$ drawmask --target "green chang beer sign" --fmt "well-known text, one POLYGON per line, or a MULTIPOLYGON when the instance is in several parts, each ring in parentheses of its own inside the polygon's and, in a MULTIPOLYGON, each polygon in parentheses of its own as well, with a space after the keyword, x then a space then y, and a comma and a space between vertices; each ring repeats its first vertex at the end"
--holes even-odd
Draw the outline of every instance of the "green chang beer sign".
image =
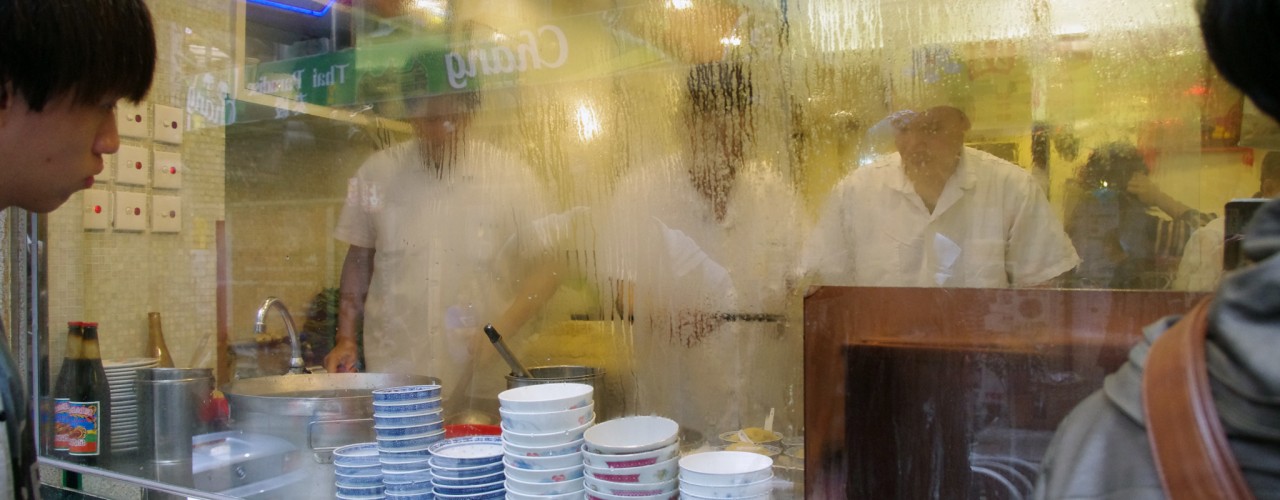
POLYGON ((338 52, 260 64, 247 69, 246 90, 294 101, 332 107, 372 104, 391 100, 477 90, 482 84, 490 88, 514 85, 521 77, 534 72, 555 71, 565 67, 572 54, 570 40, 564 29, 556 24, 545 24, 537 27, 520 30, 509 36, 468 44, 449 45, 439 37, 427 37, 381 44, 370 44, 338 52))

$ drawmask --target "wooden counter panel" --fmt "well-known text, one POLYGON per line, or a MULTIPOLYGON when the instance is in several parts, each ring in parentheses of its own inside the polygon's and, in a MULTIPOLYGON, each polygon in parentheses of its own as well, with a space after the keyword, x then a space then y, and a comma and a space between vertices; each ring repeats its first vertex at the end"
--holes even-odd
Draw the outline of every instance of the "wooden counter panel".
POLYGON ((805 368, 806 490, 811 498, 963 498, 980 495, 1003 498, 984 477, 970 472, 985 460, 1037 462, 1055 426, 1078 401, 1101 386, 1103 377, 1123 363, 1144 326, 1161 317, 1187 310, 1204 294, 1133 291, 1029 289, 950 289, 825 287, 805 300, 805 368))

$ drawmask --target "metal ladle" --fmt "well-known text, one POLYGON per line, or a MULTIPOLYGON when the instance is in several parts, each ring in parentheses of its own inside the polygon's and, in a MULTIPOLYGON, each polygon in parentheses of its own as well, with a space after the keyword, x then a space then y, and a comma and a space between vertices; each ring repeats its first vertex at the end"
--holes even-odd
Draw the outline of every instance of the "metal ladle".
POLYGON ((493 326, 492 324, 486 324, 484 328, 484 332, 504 360, 512 370, 512 375, 518 378, 533 378, 531 374, 514 356, 508 348, 501 336, 493 326))

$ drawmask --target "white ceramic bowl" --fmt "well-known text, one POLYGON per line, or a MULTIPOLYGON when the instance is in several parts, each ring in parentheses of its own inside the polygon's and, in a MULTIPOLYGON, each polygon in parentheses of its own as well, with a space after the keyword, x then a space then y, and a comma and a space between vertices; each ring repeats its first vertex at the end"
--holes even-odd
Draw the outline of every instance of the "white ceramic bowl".
POLYGON ((678 491, 658 496, 635 496, 617 495, 586 489, 584 491, 586 500, 628 500, 649 499, 676 500, 680 498, 680 494, 678 491))
POLYGON ((343 446, 335 449, 333 453, 335 465, 339 465, 353 467, 379 465, 379 454, 377 442, 370 442, 368 443, 359 443, 343 446))
POLYGON ((679 444, 674 442, 659 449, 636 453, 620 454, 602 454, 590 452, 584 445, 583 454, 583 460, 584 464, 602 468, 630 468, 651 465, 668 460, 677 456, 679 452, 679 444))
POLYGON ((534 434, 564 431, 580 426, 594 419, 594 403, 585 407, 553 412, 529 413, 514 412, 501 408, 499 410, 504 427, 513 431, 534 434))
POLYGON ((701 485, 684 480, 680 481, 679 489, 686 494, 712 498, 733 498, 752 497, 772 493, 774 478, 771 476, 765 479, 751 483, 732 486, 713 486, 701 485))
POLYGON ((583 497, 583 492, 581 490, 559 495, 545 495, 529 494, 520 492, 511 488, 510 480, 508 479, 506 492, 508 500, 581 500, 583 497))
POLYGON ((622 483, 655 483, 677 478, 679 469, 679 457, 674 457, 663 462, 640 467, 628 468, 599 468, 584 464, 584 474, 601 480, 622 483))
POLYGON ((614 454, 637 453, 659 449, 677 441, 679 426, 674 420, 657 416, 633 416, 610 420, 589 428, 584 434, 585 445, 590 452, 602 454, 614 454))
POLYGON ((543 495, 547 496, 562 495, 573 493, 581 494, 581 492, 584 488, 583 481, 585 479, 581 477, 564 481, 546 483, 535 483, 522 481, 512 478, 506 478, 505 488, 510 492, 514 491, 527 495, 543 495))
POLYGON ((732 486, 750 484, 771 477, 773 460, 766 456, 754 453, 735 451, 712 451, 685 456, 679 459, 679 476, 681 480, 705 486, 732 486))
POLYGON ((542 483, 561 482, 579 478, 583 476, 583 466, 579 465, 559 469, 543 470, 534 470, 519 468, 504 460, 506 477, 510 479, 514 478, 520 481, 531 483, 542 483))
POLYGON ((588 489, 596 492, 624 496, 656 496, 676 492, 679 485, 678 480, 674 478, 663 482, 653 483, 617 483, 586 477, 583 485, 588 489))
POLYGON ((522 446, 548 446, 567 443, 583 439, 584 432, 592 426, 594 422, 589 422, 580 426, 564 431, 545 433, 532 433, 520 432, 509 429, 503 424, 501 428, 502 432, 502 438, 505 442, 522 446))
POLYGON ((591 385, 576 383, 551 383, 525 386, 506 390, 498 394, 500 407, 511 411, 528 413, 537 412, 549 412, 580 408, 593 403, 593 389, 591 385))
POLYGON ((503 437, 503 447, 505 452, 510 455, 530 457, 545 457, 558 456, 579 453, 585 440, 581 439, 566 443, 561 443, 549 446, 524 446, 512 443, 503 437))
POLYGON ((683 488, 679 490, 680 499, 701 500, 718 500, 726 498, 731 498, 735 500, 766 500, 772 498, 772 495, 768 493, 754 496, 732 496, 710 497, 693 494, 686 491, 683 488))
POLYGON ((583 465, 582 453, 544 457, 532 457, 516 455, 506 452, 504 457, 507 463, 519 468, 531 470, 550 470, 583 465))

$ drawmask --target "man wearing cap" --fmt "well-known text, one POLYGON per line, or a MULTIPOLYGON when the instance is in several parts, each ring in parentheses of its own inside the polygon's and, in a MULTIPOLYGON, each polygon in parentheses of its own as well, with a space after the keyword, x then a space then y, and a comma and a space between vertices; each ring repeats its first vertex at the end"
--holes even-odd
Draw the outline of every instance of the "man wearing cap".
POLYGON ((830 196, 806 245, 804 265, 820 283, 859 286, 965 287, 999 287, 1043 285, 1075 267, 1080 260, 1033 176, 1018 166, 962 144, 971 122, 961 109, 941 105, 922 111, 899 112, 893 119, 897 152, 856 170, 838 184, 830 196))

